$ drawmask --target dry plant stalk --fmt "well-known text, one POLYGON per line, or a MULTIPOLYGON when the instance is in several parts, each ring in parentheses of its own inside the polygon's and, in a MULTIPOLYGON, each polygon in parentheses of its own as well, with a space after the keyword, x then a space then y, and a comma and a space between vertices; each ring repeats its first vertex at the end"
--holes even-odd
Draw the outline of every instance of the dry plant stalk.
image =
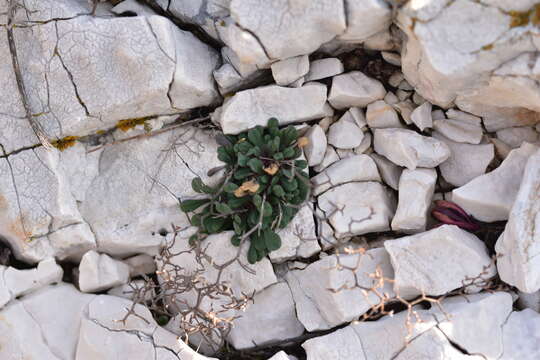
POLYGON ((173 247, 178 238, 180 228, 172 225, 172 239, 162 250, 158 258, 157 278, 144 277, 144 285, 140 287, 132 286, 132 297, 133 301, 122 321, 126 321, 131 316, 142 317, 136 313, 136 305, 141 304, 146 306, 158 320, 162 317, 169 318, 175 318, 179 327, 178 332, 183 334, 182 339, 187 342, 191 336, 196 335, 206 344, 216 351, 223 347, 226 338, 232 327, 233 321, 239 317, 238 313, 245 310, 249 302, 253 300, 253 294, 236 294, 227 282, 222 279, 223 272, 227 267, 240 260, 240 252, 232 259, 221 265, 215 264, 205 248, 198 242, 186 251, 173 252, 173 247), (174 258, 183 254, 190 254, 193 258, 197 265, 195 269, 189 269, 174 263, 174 258), (206 278, 209 265, 218 272, 212 275, 213 281, 206 278), (208 302, 213 302, 209 309, 208 302))

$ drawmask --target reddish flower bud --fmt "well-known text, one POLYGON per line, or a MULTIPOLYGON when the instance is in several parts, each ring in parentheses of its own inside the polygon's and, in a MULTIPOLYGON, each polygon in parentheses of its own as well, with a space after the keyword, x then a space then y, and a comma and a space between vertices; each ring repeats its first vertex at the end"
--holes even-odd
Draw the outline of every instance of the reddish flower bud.
POLYGON ((431 213, 433 217, 441 222, 441 223, 455 225, 466 230, 472 231, 476 231, 480 229, 480 227, 478 223, 460 207, 456 204, 448 201, 442 200, 436 200, 435 203, 435 207, 433 208, 431 213))

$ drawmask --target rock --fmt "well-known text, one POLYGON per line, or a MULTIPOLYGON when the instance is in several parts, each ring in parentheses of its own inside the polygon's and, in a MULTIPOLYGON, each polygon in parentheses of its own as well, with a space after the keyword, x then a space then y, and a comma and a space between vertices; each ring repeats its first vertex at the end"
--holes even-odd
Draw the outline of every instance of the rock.
POLYGON ((400 83, 404 80, 404 76, 402 72, 400 71, 395 71, 388 79, 388 84, 393 87, 395 87, 397 88, 400 83))
POLYGON ((395 208, 394 200, 390 196, 386 189, 379 182, 353 182, 340 185, 333 188, 318 197, 318 205, 335 231, 336 238, 340 238, 379 231, 385 231, 390 229, 389 223, 395 208))
POLYGON ((381 54, 382 58, 388 63, 395 66, 401 67, 401 56, 398 54, 386 51, 382 51, 381 54))
POLYGON ((338 36, 338 40, 346 42, 360 43, 381 32, 387 30, 391 22, 391 10, 386 2, 375 0, 358 2, 345 2, 345 8, 347 28, 344 33, 338 36))
POLYGON ((358 71, 348 72, 334 77, 332 83, 328 99, 331 105, 337 109, 343 109, 355 106, 364 107, 373 102, 384 98, 386 91, 381 83, 377 80, 371 78, 358 71))
POLYGON ((459 205, 467 212, 479 220, 487 222, 491 222, 503 220, 507 220, 511 209, 518 192, 527 160, 538 148, 532 144, 525 143, 518 149, 512 150, 508 156, 501 164, 498 168, 484 175, 479 176, 466 184, 452 191, 452 201, 459 205))
POLYGON ((125 0, 120 3, 112 8, 111 11, 115 14, 119 15, 127 13, 132 13, 138 16, 150 16, 157 15, 155 11, 148 7, 140 3, 135 0, 125 0))
POLYGON ((184 199, 196 195, 191 186, 192 179, 197 176, 210 185, 215 185, 223 174, 219 172, 211 177, 206 176, 208 171, 223 164, 216 156, 217 146, 214 136, 210 133, 191 127, 183 127, 134 141, 129 141, 105 148, 100 157, 96 158, 96 167, 99 159, 99 173, 92 176, 91 181, 80 190, 82 194, 78 200, 83 204, 79 206, 83 218, 90 224, 99 244, 98 251, 121 257, 144 253, 156 256, 165 239, 159 232, 171 230, 171 222, 180 227, 189 227, 189 220, 178 208, 178 199, 184 199))
MULTIPOLYGON (((350 360, 393 359, 414 343, 407 343, 410 338, 417 340, 430 330, 435 328, 436 322, 425 310, 415 309, 422 321, 411 319, 411 326, 407 327, 407 312, 403 311, 392 316, 385 316, 376 321, 360 322, 355 322, 348 326, 335 331, 329 334, 310 339, 302 344, 310 360, 350 360), (383 336, 385 340, 385 346, 380 346, 379 341, 383 336)), ((440 348, 440 354, 444 352, 449 345, 440 348)), ((435 356, 428 359, 441 358, 435 356)), ((410 358, 422 358, 414 356, 410 358)))
POLYGON ((371 50, 383 51, 390 50, 395 50, 397 46, 396 43, 397 43, 396 39, 389 30, 384 30, 366 39, 363 43, 364 48, 371 50))
POLYGON ((107 294, 110 295, 127 299, 134 301, 146 301, 150 302, 155 298, 156 294, 154 289, 144 290, 146 281, 141 279, 136 279, 138 280, 133 280, 125 284, 114 287, 107 291, 107 294))
POLYGON ((325 1, 321 3, 307 3, 297 0, 293 2, 277 4, 259 0, 248 3, 241 0, 232 0, 229 7, 231 16, 235 23, 234 25, 224 23, 224 29, 220 29, 220 34, 223 41, 234 50, 243 61, 259 64, 265 64, 264 58, 260 55, 261 49, 267 58, 273 60, 284 59, 300 55, 309 54, 344 31, 346 27, 344 7, 342 2, 325 1), (222 33, 231 32, 237 36, 227 36, 222 33))
POLYGON ((512 309, 513 300, 511 294, 504 292, 496 292, 492 293, 483 293, 471 295, 450 297, 442 301, 441 306, 442 310, 435 306, 429 311, 434 315, 438 322, 437 326, 452 343, 457 345, 469 354, 476 354, 488 359, 499 359, 503 353, 503 333, 512 309))
POLYGON ((427 128, 433 128, 432 110, 432 106, 429 102, 425 102, 414 110, 411 114, 411 120, 422 132, 427 128))
POLYGON ((63 162, 65 154, 55 149, 48 150, 41 147, 30 151, 22 151, 7 158, 0 158, 0 219, 0 236, 10 244, 17 258, 34 264, 50 257, 79 260, 85 252, 96 247, 95 238, 79 209, 74 193, 82 190, 74 190, 85 182, 81 179, 74 179, 68 171, 72 171, 80 175, 94 176, 94 169, 97 173, 97 156, 89 156, 90 160, 84 156, 73 158, 79 166, 71 166, 71 170, 64 169, 67 164, 63 162))
POLYGON ((425 103, 427 101, 416 92, 414 92, 413 97, 413 102, 417 105, 419 106, 425 103))
POLYGON ((308 144, 304 148, 304 153, 308 162, 308 166, 316 166, 320 164, 323 160, 326 152, 327 145, 327 141, 325 133, 323 129, 318 125, 313 125, 308 131, 305 135, 308 140, 308 144))
POLYGON ((523 292, 530 293, 540 290, 540 262, 536 256, 540 247, 540 231, 536 226, 540 220, 540 150, 536 150, 529 158, 526 164, 521 183, 510 213, 504 232, 497 242, 495 248, 499 256, 497 266, 500 276, 503 281, 516 287, 523 292))
POLYGON ((127 283, 129 279, 129 275, 130 269, 128 265, 120 261, 114 259, 105 254, 101 254, 101 255, 94 251, 88 251, 82 258, 79 268, 79 287, 82 292, 96 292, 127 283))
POLYGON ((369 288, 374 287, 381 293, 393 298, 393 294, 390 283, 386 283, 382 287, 376 284, 377 280, 369 276, 379 269, 383 277, 392 278, 393 274, 388 255, 383 248, 369 250, 364 254, 339 255, 341 256, 331 255, 311 264, 303 270, 294 270, 287 273, 285 278, 291 288, 299 320, 308 331, 325 330, 355 319, 379 303, 380 299, 373 291, 363 295, 363 291, 354 284, 369 288), (339 268, 339 265, 355 269, 339 268))
POLYGON ((307 74, 310 68, 310 63, 307 55, 303 55, 290 58, 276 62, 271 65, 272 73, 274 79, 277 85, 286 86, 294 82, 303 77, 307 74))
POLYGON ((435 120, 433 123, 433 128, 449 139, 457 142, 475 144, 480 144, 483 134, 482 129, 480 126, 457 120, 447 119, 445 120, 435 120))
POLYGON ((371 128, 396 128, 403 127, 396 112, 393 107, 388 104, 383 100, 379 100, 372 103, 367 106, 366 117, 368 126, 371 128))
POLYGON ((441 110, 435 110, 431 113, 433 121, 434 120, 442 120, 446 119, 445 113, 441 110))
MULTIPOLYGON (((412 91, 407 91, 402 89, 398 89, 396 92, 396 94, 399 100, 403 102, 407 101, 413 104, 410 100, 409 100, 412 94, 412 91)), ((401 87, 401 82, 400 85, 401 87)), ((414 109, 414 106, 413 107, 414 109)))
POLYGON ((451 153, 447 145, 440 141, 429 137, 422 136, 413 131, 404 129, 375 129, 374 134, 374 148, 377 153, 384 156, 397 165, 404 166, 412 170, 418 167, 425 167, 432 168, 442 163, 450 157, 451 153))
POLYGON ((268 343, 282 341, 299 336, 304 332, 304 326, 298 320, 296 316, 296 310, 291 291, 286 283, 277 283, 272 285, 255 295, 253 304, 249 305, 246 311, 236 320, 228 338, 232 345, 237 349, 245 349, 266 344, 268 343), (265 331, 259 331, 262 323, 266 326, 265 331))
POLYGON ((3 279, 12 299, 28 294, 48 285, 62 281, 63 269, 52 259, 48 259, 40 262, 36 268, 27 270, 19 270, 12 267, 6 268, 3 274, 3 279))
POLYGON ((334 76, 340 74, 344 72, 344 67, 341 61, 337 58, 326 58, 324 59, 316 60, 311 62, 309 67, 309 71, 306 76, 305 81, 312 81, 326 78, 334 76))
POLYGON ((531 293, 526 293, 518 290, 518 299, 516 302, 516 307, 521 310, 528 308, 533 310, 538 313, 540 312, 540 291, 535 292, 531 293))
POLYGON ((398 103, 400 101, 395 94, 389 91, 385 96, 383 100, 385 102, 390 105, 394 105, 398 103))
POLYGON ((280 351, 270 358, 267 360, 297 360, 297 358, 292 356, 286 355, 288 354, 284 352, 286 351, 280 351))
POLYGON ((504 352, 501 359, 508 360, 515 359, 532 360, 540 357, 540 350, 537 345, 540 341, 540 314, 526 308, 525 310, 517 312, 517 311, 511 313, 503 329, 504 352))
POLYGON ((366 132, 368 133, 365 133, 363 138, 362 141, 359 146, 353 149, 355 155, 356 154, 361 154, 365 153, 370 152, 373 150, 369 147, 371 147, 372 141, 372 136, 370 132, 366 132))
POLYGON ((539 140, 540 136, 538 132, 531 127, 514 127, 498 130, 496 133, 497 138, 507 144, 513 148, 517 148, 521 146, 523 142, 535 143, 539 140))
POLYGON ((154 261, 154 257, 146 254, 137 255, 126 259, 124 261, 130 268, 130 277, 133 277, 150 274, 154 274, 156 270, 156 266, 154 261))
POLYGON ((449 158, 438 166, 445 181, 455 186, 462 186, 485 173, 487 168, 494 158, 495 154, 493 144, 484 144, 474 145, 452 141, 437 132, 433 132, 431 136, 442 141, 450 148, 451 154, 449 158))
POLYGON ((319 174, 311 178, 311 181, 314 187, 313 191, 314 195, 318 195, 333 187, 346 183, 362 181, 381 181, 375 162, 367 155, 360 154, 362 155, 353 155, 336 162, 319 174))
POLYGON ((397 209, 391 224, 392 229, 396 231, 413 232, 423 231, 426 227, 428 211, 431 204, 437 178, 437 172, 433 169, 417 169, 413 170, 405 169, 402 173, 399 182, 399 197, 397 209))
POLYGON ((325 85, 314 84, 297 88, 290 88, 275 86, 269 86, 240 91, 226 101, 223 106, 218 120, 225 134, 236 134, 258 125, 266 126, 268 119, 275 116, 282 125, 325 117, 326 91, 325 85))
POLYGON ((279 231, 282 243, 282 245, 278 250, 272 251, 269 255, 270 260, 274 263, 280 263, 290 259, 301 258, 308 258, 319 252, 321 249, 315 233, 315 226, 313 214, 313 205, 309 203, 301 208, 287 227, 279 231))
MULTIPOLYGON (((447 108, 455 102, 460 109, 483 117, 487 130, 492 131, 507 127, 531 125, 539 121, 540 101, 538 86, 534 81, 539 71, 534 67, 538 52, 533 40, 535 36, 530 31, 532 25, 516 23, 517 15, 499 10, 501 1, 481 4, 464 0, 449 3, 443 1, 434 3, 428 1, 420 6, 412 1, 399 10, 397 24, 405 33, 407 38, 402 54, 403 71, 408 80, 424 98, 434 104, 447 108)), ((519 2, 534 11, 534 2, 519 2)))
POLYGON ((332 146, 328 145, 326 149, 325 154, 323 160, 319 165, 315 166, 314 170, 318 172, 322 172, 325 169, 330 165, 334 163, 340 159, 336 151, 332 146))
MULTIPOLYGON (((467 123, 473 124, 479 126, 481 126, 482 123, 482 119, 469 113, 452 108, 446 111, 446 116, 448 119, 452 119, 461 121, 467 123)), ((439 119, 445 119, 444 115, 439 119)))
MULTIPOLYGON (((412 112, 415 108, 414 104, 409 100, 405 99, 406 100, 400 99, 401 101, 394 105, 394 108, 396 108, 402 117, 406 124, 410 125, 412 122, 411 115, 412 117, 412 112)), ((399 95, 399 90, 397 91, 398 95, 399 95)))
POLYGON ((360 145, 364 135, 364 133, 356 120, 355 122, 353 117, 348 115, 349 111, 336 122, 331 125, 328 132, 328 143, 339 149, 351 149, 360 145))
POLYGON ((394 292, 405 298, 413 298, 422 294, 438 296, 463 286, 468 279, 482 275, 486 271, 482 278, 488 278, 496 274, 485 245, 476 236, 465 231, 454 225, 444 225, 426 232, 393 240, 386 240, 384 245, 390 256, 395 273, 394 292))
POLYGON ((71 284, 61 284, 56 286, 49 286, 12 303, 0 312, 0 330, 3 334, 0 349, 0 358, 5 359, 25 358, 42 359, 76 359, 75 354, 81 319, 88 304, 95 296, 80 293, 71 284))
POLYGON ((376 164, 382 179, 386 184, 395 190, 398 190, 399 182, 403 169, 395 164, 388 160, 384 157, 374 153, 369 155, 375 162, 376 164))

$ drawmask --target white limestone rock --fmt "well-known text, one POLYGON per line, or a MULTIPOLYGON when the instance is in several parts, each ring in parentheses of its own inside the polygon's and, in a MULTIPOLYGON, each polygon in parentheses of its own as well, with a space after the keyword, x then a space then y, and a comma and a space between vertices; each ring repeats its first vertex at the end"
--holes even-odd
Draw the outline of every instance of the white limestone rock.
MULTIPOLYGON (((465 0, 460 0, 450 3, 446 1, 428 2, 411 1, 398 12, 397 23, 407 36, 402 55, 403 71, 408 80, 424 98, 434 104, 447 108, 455 102, 460 109, 483 117, 487 130, 492 131, 512 126, 532 125, 540 120, 540 92, 537 84, 534 80, 538 75, 538 67, 534 67, 538 57, 538 47, 535 43, 535 32, 532 24, 520 26, 512 26, 513 18, 509 12, 501 11, 501 1, 478 3, 465 0)), ((525 7, 524 12, 533 8, 534 4, 529 1, 521 1, 512 3, 508 2, 506 8, 525 7)))
POLYGON ((208 170, 224 164, 216 158, 217 144, 214 136, 210 133, 191 127, 183 127, 135 141, 129 141, 105 148, 99 159, 99 172, 86 187, 78 200, 83 204, 79 206, 83 218, 90 224, 99 244, 99 251, 120 257, 144 253, 155 256, 166 239, 160 233, 161 229, 171 230, 171 223, 181 227, 189 226, 189 222, 184 213, 178 211, 178 199, 185 199, 196 195, 190 185, 193 178, 198 176, 210 185, 215 185, 222 175, 218 173, 211 177, 207 177, 208 170))
POLYGON ((433 132, 432 136, 437 139, 442 141, 450 148, 451 154, 449 158, 443 163, 439 165, 442 177, 449 183, 455 186, 462 186, 485 173, 487 168, 494 158, 495 152, 493 144, 481 144, 477 145, 455 142, 445 137, 437 132, 433 132))
POLYGON ((355 121, 353 117, 348 115, 349 111, 337 121, 331 125, 328 131, 328 143, 339 149, 351 149, 360 145, 364 135, 360 125, 355 121))
POLYGON ((293 356, 289 356, 285 351, 280 351, 270 358, 267 360, 297 360, 297 358, 293 356))
POLYGON ((327 140, 326 135, 324 131, 318 124, 312 126, 305 135, 308 139, 308 143, 303 149, 309 166, 313 167, 319 165, 323 160, 326 152, 327 144, 327 140))
POLYGON ((218 120, 225 134, 236 134, 258 125, 266 126, 268 119, 275 116, 282 125, 325 117, 326 91, 326 85, 314 84, 297 88, 289 88, 272 85, 238 92, 224 103, 218 120))
POLYGON ((374 293, 363 294, 361 289, 355 287, 355 274, 359 285, 369 288, 375 285, 382 294, 387 294, 390 298, 394 296, 390 282, 381 287, 376 285, 376 279, 369 276, 378 269, 382 272, 383 276, 389 278, 393 278, 393 271, 386 251, 382 248, 369 250, 364 254, 338 255, 331 255, 311 264, 302 270, 294 270, 287 273, 285 278, 291 288, 299 320, 308 331, 325 330, 355 319, 367 311, 373 306, 378 304, 380 300, 374 293), (358 268, 353 271, 338 267, 340 264, 354 268, 358 264, 358 268))
POLYGON ((353 71, 345 74, 338 75, 333 78, 328 100, 333 107, 337 109, 343 109, 356 106, 361 107, 365 107, 374 101, 383 99, 386 93, 386 91, 380 82, 365 75, 359 71, 353 71))
POLYGON ((3 279, 12 299, 18 298, 20 296, 28 294, 48 285, 62 281, 63 269, 56 263, 54 259, 46 259, 39 263, 36 268, 27 270, 19 270, 12 267, 6 268, 3 274, 3 279))
MULTIPOLYGON (((394 359, 413 343, 407 343, 410 338, 417 339, 436 326, 436 322, 430 314, 423 310, 416 308, 415 310, 422 321, 411 319, 411 325, 407 327, 407 312, 403 311, 392 316, 385 316, 376 321, 362 322, 355 322, 348 326, 326 335, 310 339, 301 345, 306 351, 308 359, 313 360, 360 360, 383 359, 394 359), (384 338, 384 346, 380 345, 381 338, 384 338)), ((450 344, 440 347, 438 352, 443 353, 450 344)), ((440 358, 436 356, 428 359, 440 358)), ((410 357, 415 359, 418 357, 410 357)))
POLYGON ((79 185, 83 185, 84 181, 73 177, 88 175, 92 177, 97 169, 98 156, 65 157, 70 148, 64 153, 54 149, 48 151, 41 147, 30 151, 23 151, 0 160, 0 236, 8 242, 18 258, 31 263, 36 263, 47 258, 70 259, 78 260, 87 251, 96 247, 95 238, 78 207, 76 193, 82 190, 76 189, 79 185), (71 165, 72 170, 66 170, 67 161, 75 160, 71 165), (72 177, 70 171, 76 172, 72 177), (74 162, 80 165, 73 166, 74 162))
POLYGON ((508 219, 504 232, 498 240, 495 247, 497 252, 500 256, 497 261, 497 265, 500 276, 503 281, 516 287, 523 292, 530 293, 540 290, 540 261, 536 256, 540 248, 540 231, 537 226, 540 220, 540 150, 530 156, 525 167, 522 180, 508 219))
POLYGON ((540 138, 540 134, 531 127, 514 127, 498 130, 496 133, 497 138, 507 144, 512 148, 517 148, 521 146, 523 142, 536 143, 540 138))
POLYGON ((94 251, 88 251, 82 258, 79 268, 79 287, 82 292, 96 292, 127 283, 129 279, 129 273, 130 269, 128 265, 105 254, 99 254, 94 251))
POLYGON ((361 1, 345 2, 345 7, 347 27, 345 33, 338 35, 338 40, 345 42, 360 43, 377 34, 386 30, 390 26, 391 20, 391 10, 389 5, 383 1, 377 0, 370 0, 366 1, 361 1))
POLYGON ((310 68, 310 63, 307 55, 303 55, 286 59, 276 62, 271 65, 272 74, 276 84, 282 86, 286 86, 294 82, 303 77, 309 72, 310 68))
POLYGON ((540 355, 540 348, 537 346, 540 341, 540 314, 530 309, 526 309, 518 312, 516 311, 511 313, 503 329, 504 352, 501 359, 506 360, 517 359, 530 360, 537 359, 540 355))
POLYGON ((407 99, 408 95, 403 99, 399 97, 400 93, 400 89, 396 92, 398 95, 398 97, 400 101, 396 104, 395 103, 394 108, 398 111, 405 122, 405 123, 409 125, 412 124, 412 119, 411 117, 413 112, 415 108, 415 106, 411 101, 407 99))
POLYGON ((123 260, 130 268, 130 276, 132 277, 151 274, 155 273, 156 269, 156 266, 154 261, 154 257, 147 254, 141 254, 123 260))
POLYGON ((480 144, 483 134, 481 126, 458 120, 447 119, 445 120, 435 120, 433 123, 433 128, 444 136, 456 142, 475 144, 480 144))
POLYGON ((457 120, 467 123, 473 124, 481 127, 482 121, 483 120, 479 117, 463 111, 458 110, 454 108, 452 108, 446 111, 446 118, 443 114, 440 119, 445 119, 445 118, 457 120))
POLYGON ((149 7, 142 4, 135 0, 124 0, 116 5, 110 11, 118 15, 128 13, 133 13, 139 16, 152 16, 158 14, 154 10, 149 7))
POLYGON ((368 126, 373 129, 374 128, 398 128, 403 126, 400 121, 396 111, 395 111, 393 107, 388 104, 383 100, 379 100, 372 103, 367 106, 366 117, 368 126))
POLYGON ((234 24, 225 23, 219 30, 222 40, 235 51, 244 62, 259 64, 265 64, 265 59, 260 55, 267 55, 266 61, 284 59, 300 55, 308 54, 316 50, 323 44, 344 32, 346 25, 344 6, 342 2, 324 1, 315 3, 296 0, 286 3, 272 3, 262 0, 255 0, 248 2, 241 0, 231 0, 229 8, 234 24), (227 35, 231 27, 233 36, 227 35), (246 38, 251 39, 247 43, 246 38))
POLYGON ((445 113, 441 110, 437 109, 439 110, 436 110, 432 111, 431 115, 433 120, 442 120, 446 119, 445 113))
POLYGON ((312 61, 309 66, 309 71, 306 76, 305 81, 312 81, 326 78, 338 75, 344 72, 344 66, 342 62, 337 58, 326 58, 312 61))
MULTIPOLYGON (((366 39, 363 43, 364 48, 371 50, 385 51, 395 50, 400 47, 398 46, 399 42, 393 34, 387 29, 377 33, 373 35, 366 39)), ((361 19, 365 21, 365 18, 361 19)))
POLYGON ((379 171, 381 177, 384 183, 395 190, 398 190, 399 182, 403 169, 380 155, 373 153, 369 155, 375 162, 379 171))
POLYGON ((516 301, 516 305, 518 309, 522 310, 528 308, 540 313, 540 290, 532 293, 527 293, 520 291, 517 292, 518 298, 516 301))
POLYGON ((417 169, 413 170, 405 169, 402 173, 399 182, 399 197, 396 212, 391 224, 393 230, 408 232, 416 232, 425 230, 427 221, 428 212, 434 192, 437 178, 437 172, 433 169, 417 169))
POLYGON ((339 239, 345 237, 379 231, 385 231, 390 229, 390 220, 394 213, 395 209, 395 202, 390 195, 385 187, 378 182, 371 182, 353 182, 340 185, 332 188, 318 197, 318 205, 335 231, 335 237, 339 239))
POLYGON ((525 143, 520 148, 512 150, 508 156, 501 164, 498 168, 484 175, 479 176, 466 184, 452 191, 452 201, 459 205, 467 212, 479 220, 489 222, 507 220, 511 209, 517 196, 522 179, 524 170, 528 159, 538 148, 532 144, 525 143))
POLYGON ((413 111, 411 114, 411 120, 422 132, 427 128, 433 128, 432 109, 432 104, 426 101, 415 109, 413 111))
MULTIPOLYGON (((478 276, 489 266, 486 277, 491 277, 496 273, 484 243, 474 235, 467 232, 454 225, 444 225, 426 232, 393 240, 386 240, 384 245, 390 256, 395 273, 394 291, 405 298, 413 298, 423 293, 427 295, 441 295, 463 286, 466 279, 478 276)), ((477 289, 467 289, 472 292, 477 289)))
MULTIPOLYGON (((399 54, 391 52, 386 51, 382 51, 381 54, 382 57, 386 62, 395 66, 401 67, 401 57, 399 54)), ((411 90, 413 89, 411 86, 411 90)))
POLYGON ((108 295, 119 297, 135 301, 151 301, 155 298, 156 294, 153 289, 145 290, 146 281, 142 279, 138 279, 127 282, 129 283, 114 287, 107 291, 108 295), (137 297, 141 295, 145 295, 141 298, 137 297))
POLYGON ((234 322, 234 326, 228 336, 228 339, 235 348, 240 350, 262 345, 273 342, 282 341, 299 336, 304 332, 304 327, 297 318, 296 314, 296 310, 291 291, 286 283, 282 282, 272 285, 255 295, 253 304, 248 305, 247 310, 241 314, 241 317, 234 322), (261 331, 261 327, 264 323, 264 331, 261 331))
POLYGON ((314 195, 318 195, 331 188, 348 182, 371 181, 381 181, 381 179, 376 164, 368 155, 361 154, 359 155, 353 155, 336 162, 319 174, 311 178, 311 181, 314 187, 313 191, 314 195))
POLYGON ((324 157, 322 161, 319 165, 315 166, 314 169, 315 171, 320 173, 321 172, 329 166, 334 163, 340 159, 335 149, 330 145, 328 145, 325 152, 324 157))
POLYGON ((315 227, 312 204, 306 204, 301 208, 287 227, 279 231, 282 244, 279 249, 273 251, 268 255, 272 263, 281 263, 291 259, 300 258, 308 258, 319 252, 321 248, 317 240, 315 232, 315 227))
POLYGON ((374 150, 379 154, 384 156, 397 165, 406 167, 412 170, 418 167, 432 168, 442 163, 450 157, 451 153, 447 145, 440 141, 429 137, 422 136, 411 130, 403 129, 374 129, 374 150))
POLYGON ((0 353, 0 358, 7 359, 27 358, 32 359, 76 359, 75 354, 81 319, 83 317, 86 306, 95 296, 80 293, 71 284, 60 284, 55 286, 49 286, 13 302, 0 312, 0 330, 2 334, 0 353))

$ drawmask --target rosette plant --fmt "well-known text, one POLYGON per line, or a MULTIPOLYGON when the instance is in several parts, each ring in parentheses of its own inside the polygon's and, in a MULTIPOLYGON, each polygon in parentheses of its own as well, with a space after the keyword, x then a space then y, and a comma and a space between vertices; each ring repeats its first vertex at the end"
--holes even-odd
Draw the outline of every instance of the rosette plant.
POLYGON ((307 143, 307 139, 299 136, 295 127, 289 125, 281 130, 277 119, 271 117, 266 127, 259 126, 238 135, 227 135, 223 144, 218 149, 218 158, 226 164, 223 180, 216 186, 208 186, 199 178, 192 179, 192 187, 195 192, 205 194, 204 198, 181 201, 181 209, 189 215, 191 224, 198 227, 198 232, 189 238, 191 243, 202 240, 209 235, 231 230, 235 232, 230 241, 237 247, 249 240, 248 261, 252 264, 262 259, 271 252, 281 248, 281 239, 277 232, 289 224, 309 195, 310 190, 309 177, 305 170, 308 165, 306 161, 301 159, 302 149, 307 143))

